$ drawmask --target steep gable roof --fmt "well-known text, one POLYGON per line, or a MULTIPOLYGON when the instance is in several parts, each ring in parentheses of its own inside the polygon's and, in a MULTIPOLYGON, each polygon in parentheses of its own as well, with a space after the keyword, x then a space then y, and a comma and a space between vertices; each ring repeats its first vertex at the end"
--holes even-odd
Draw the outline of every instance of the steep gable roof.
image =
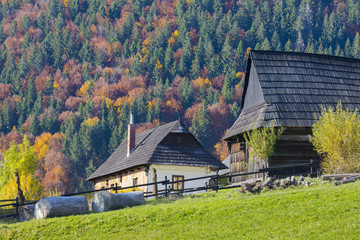
POLYGON ((150 164, 179 165, 194 166, 218 168, 227 168, 221 162, 208 152, 199 144, 199 146, 174 146, 162 145, 161 143, 165 137, 171 133, 178 134, 191 134, 182 123, 179 119, 173 122, 159 126, 149 130, 136 134, 135 140, 136 144, 135 147, 129 156, 127 156, 127 140, 126 138, 113 153, 87 180, 92 180, 99 177, 108 175, 133 167, 150 164))
POLYGON ((360 60, 347 58, 313 54, 288 52, 258 51, 251 51, 248 59, 242 103, 242 110, 239 117, 224 138, 227 139, 251 129, 260 127, 264 119, 265 126, 269 126, 271 121, 274 121, 275 126, 294 127, 311 127, 315 119, 315 114, 321 113, 321 106, 336 106, 339 101, 347 108, 354 110, 359 108, 360 104, 360 60), (250 96, 256 95, 260 92, 262 93, 263 101, 258 102, 250 96), (252 81, 258 81, 261 89, 249 88, 252 81))

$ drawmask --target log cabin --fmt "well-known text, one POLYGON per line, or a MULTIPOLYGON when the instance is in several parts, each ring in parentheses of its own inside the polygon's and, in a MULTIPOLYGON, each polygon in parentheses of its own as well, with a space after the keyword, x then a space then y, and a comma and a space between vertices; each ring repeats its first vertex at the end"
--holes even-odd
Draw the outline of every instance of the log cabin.
MULTIPOLYGON (((359 109, 360 103, 360 60, 347 58, 313 54, 289 52, 257 51, 251 51, 247 61, 244 88, 241 105, 241 111, 239 116, 224 138, 228 145, 231 157, 230 164, 230 174, 255 171, 263 167, 275 167, 313 162, 320 163, 320 159, 309 140, 315 120, 321 113, 321 106, 327 107, 331 106, 336 107, 339 101, 347 108, 351 110, 359 109), (283 127, 284 131, 275 146, 275 151, 269 159, 261 159, 252 161, 251 150, 247 146, 244 135, 247 130, 260 128, 264 122, 265 127, 269 126, 273 120, 275 127, 283 127)), ((301 167, 270 171, 270 175, 280 175, 301 174, 309 170, 301 167)), ((245 177, 233 177, 232 183, 242 181, 245 177)))
MULTIPOLYGON (((165 180, 165 175, 169 181, 178 181, 190 178, 211 175, 213 170, 223 169, 228 168, 206 150, 188 130, 180 120, 159 126, 149 130, 135 134, 135 124, 128 124, 128 136, 112 154, 87 180, 93 182, 95 189, 107 188, 116 186, 121 187, 125 187, 165 180)), ((180 191, 189 188, 205 186, 207 179, 202 179, 197 181, 181 182, 177 183, 172 186, 173 190, 180 191)), ((144 186, 139 189, 144 192, 153 192, 153 186, 144 186)), ((164 189, 164 185, 158 185, 158 192, 164 189)))

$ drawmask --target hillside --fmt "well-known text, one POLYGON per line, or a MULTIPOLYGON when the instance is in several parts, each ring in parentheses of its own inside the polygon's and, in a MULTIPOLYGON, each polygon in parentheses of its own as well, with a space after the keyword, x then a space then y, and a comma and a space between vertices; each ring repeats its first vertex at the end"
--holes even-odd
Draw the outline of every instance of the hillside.
MULTIPOLYGON (((5 152, 12 141, 20 143, 25 133, 36 154, 37 168, 29 174, 40 182, 46 193, 54 191, 73 191, 90 187, 84 181, 114 150, 125 137, 130 110, 134 113, 140 131, 181 117, 194 134, 205 146, 223 159, 227 153, 225 143, 216 144, 238 116, 242 92, 246 57, 250 49, 301 51, 360 58, 360 2, 352 0, 267 0, 263 1, 243 0, 236 1, 214 0, 110 0, 106 1, 100 0, 1 0, 0 8, 0 152, 5 152)), ((0 185, 7 185, 10 179, 5 179, 0 185)))
POLYGON ((146 205, 137 207, 97 214, 92 214, 42 220, 34 220, 25 223, 7 224, 0 225, 0 233, 1 239, 79 239, 202 239, 344 239, 356 239, 360 233, 359 211, 360 207, 360 181, 346 185, 336 186, 326 185, 265 192, 258 195, 244 194, 234 190, 221 191, 217 194, 209 193, 188 197, 172 202, 161 201, 157 202, 150 202, 146 205))

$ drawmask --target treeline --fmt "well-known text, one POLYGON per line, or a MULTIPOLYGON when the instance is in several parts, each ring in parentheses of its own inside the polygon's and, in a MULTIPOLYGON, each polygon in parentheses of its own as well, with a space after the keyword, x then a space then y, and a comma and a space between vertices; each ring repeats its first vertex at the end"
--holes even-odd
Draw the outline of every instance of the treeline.
MULTIPOLYGON (((243 0, 235 1, 213 0, 170 0, 166 1, 124 0, 51 0, 47 1, 25 0, 3 0, 0 5, 0 130, 3 134, 1 142, 21 141, 23 134, 27 134, 34 145, 43 150, 41 156, 37 153, 39 167, 36 173, 45 189, 62 191, 85 188, 84 181, 112 152, 125 137, 130 110, 134 114, 140 130, 155 126, 160 123, 182 118, 202 143, 211 150, 239 115, 246 58, 250 49, 300 51, 358 57, 360 53, 359 33, 360 25, 359 2, 352 0, 345 1, 315 0, 281 0, 263 1, 243 0), (58 184, 50 178, 57 179, 65 184, 58 184), (62 181, 63 176, 72 181, 62 181)), ((216 153, 223 157, 226 150, 225 144, 216 144, 216 153)), ((0 147, 2 152, 6 151, 9 144, 0 147)))

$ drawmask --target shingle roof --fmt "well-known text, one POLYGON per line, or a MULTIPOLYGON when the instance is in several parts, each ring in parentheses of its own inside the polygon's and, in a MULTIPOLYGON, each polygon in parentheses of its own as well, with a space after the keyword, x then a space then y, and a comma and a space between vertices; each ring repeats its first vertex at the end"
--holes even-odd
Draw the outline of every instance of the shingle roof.
POLYGON ((127 156, 127 138, 120 145, 106 161, 87 179, 88 181, 99 177, 109 175, 132 167, 151 164, 178 165, 209 167, 222 169, 226 167, 221 162, 203 148, 200 144, 197 146, 176 146, 160 145, 163 139, 170 133, 191 134, 179 120, 136 134, 136 146, 129 156, 127 156))
POLYGON ((265 101, 242 109, 241 114, 224 138, 224 140, 254 128, 260 127, 264 118, 265 126, 269 126, 270 122, 274 120, 275 126, 294 127, 311 127, 315 119, 315 115, 321 113, 321 106, 336 106, 340 100, 343 106, 352 110, 359 109, 360 105, 360 60, 347 58, 313 54, 288 52, 258 51, 251 51, 248 61, 242 105, 244 108, 244 102, 246 94, 252 94, 248 90, 250 67, 255 68, 265 101))

